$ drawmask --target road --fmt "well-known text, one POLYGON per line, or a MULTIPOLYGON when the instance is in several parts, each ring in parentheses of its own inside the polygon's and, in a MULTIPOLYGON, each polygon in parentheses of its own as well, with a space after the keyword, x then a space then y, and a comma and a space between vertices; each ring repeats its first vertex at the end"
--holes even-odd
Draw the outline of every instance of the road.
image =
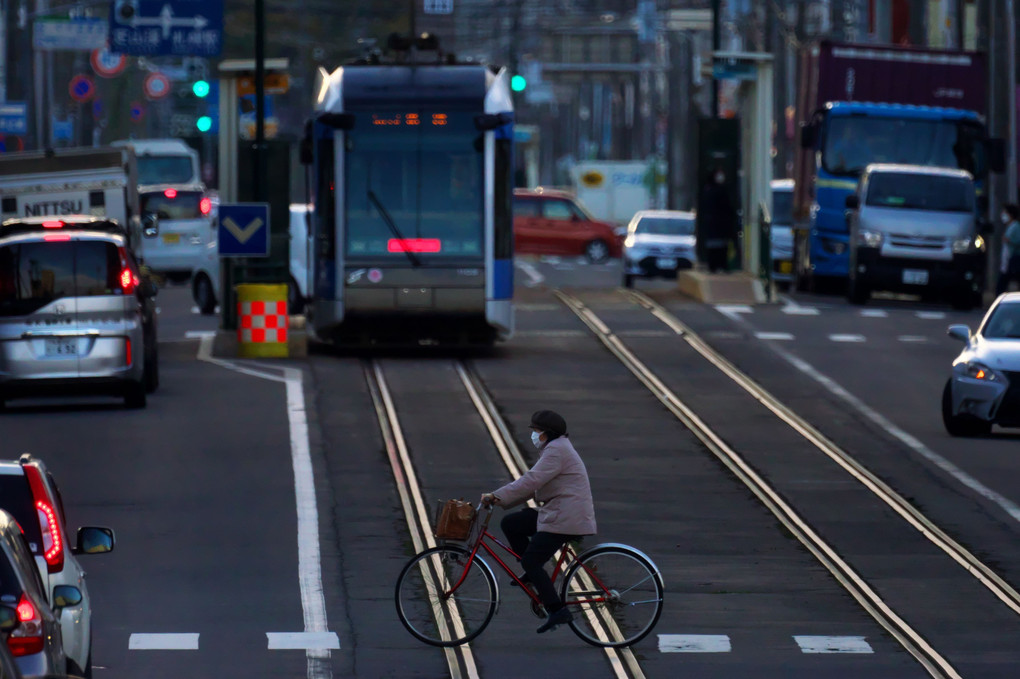
POLYGON ((600 534, 585 541, 631 543, 655 560, 666 584, 666 605, 654 632, 634 647, 632 664, 621 670, 610 655, 586 645, 564 627, 541 637, 527 601, 498 574, 502 603, 492 624, 471 646, 464 676, 831 677, 932 677, 908 648, 901 628, 890 631, 716 452, 731 450, 919 639, 961 677, 1010 677, 1020 665, 1020 615, 892 507, 707 359, 688 338, 695 336, 852 458, 1013 587, 1020 585, 1020 479, 1014 459, 1018 435, 998 431, 988 439, 953 440, 942 429, 937 403, 958 343, 944 335, 949 322, 978 323, 980 315, 899 299, 875 300, 862 309, 828 296, 791 295, 778 304, 750 308, 706 306, 683 300, 667 281, 638 282, 637 290, 688 330, 687 339, 621 289, 619 264, 596 266, 550 258, 518 261, 516 336, 491 352, 352 354, 314 345, 307 360, 211 361, 206 336, 217 320, 194 313, 185 287, 159 293, 161 386, 144 411, 127 411, 114 399, 16 401, 2 419, 4 456, 30 452, 44 458, 61 486, 70 525, 111 525, 118 543, 112 555, 84 558, 94 610, 94 674, 102 678, 208 676, 337 677, 453 677, 451 656, 414 640, 401 626, 393 606, 393 586, 402 566, 415 550, 400 491, 415 487, 427 508, 448 497, 476 498, 510 479, 460 375, 477 375, 528 463, 538 459, 526 427, 534 409, 561 411, 591 476, 600 534), (396 476, 369 375, 383 376, 412 466, 396 476), (663 388, 648 389, 584 320, 593 313, 663 388), (663 392, 685 405, 706 430, 678 417, 663 392))

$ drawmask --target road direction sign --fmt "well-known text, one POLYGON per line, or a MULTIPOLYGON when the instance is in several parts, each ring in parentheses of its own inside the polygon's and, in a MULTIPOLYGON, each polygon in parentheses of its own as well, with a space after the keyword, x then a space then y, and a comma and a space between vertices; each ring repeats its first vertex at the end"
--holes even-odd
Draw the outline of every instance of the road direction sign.
POLYGON ((22 102, 9 101, 0 103, 0 133, 20 135, 27 134, 27 102, 22 102))
POLYGON ((115 0, 111 4, 109 26, 110 46, 113 51, 133 55, 190 55, 211 57, 219 55, 222 49, 224 0, 115 0))
POLYGON ((83 74, 78 74, 71 78, 69 85, 69 95, 76 101, 80 103, 89 101, 95 95, 95 87, 92 78, 83 74))
POLYGON ((219 226, 218 231, 218 248, 220 257, 265 257, 269 255, 269 203, 238 203, 236 204, 220 204, 218 211, 219 226))
POLYGON ((42 17, 33 21, 33 45, 36 49, 47 50, 90 50, 104 47, 107 43, 109 26, 107 22, 101 19, 91 18, 42 17))
POLYGON ((127 64, 127 56, 122 54, 113 53, 105 47, 93 50, 90 57, 90 62, 94 71, 100 76, 106 78, 111 78, 123 72, 127 64))
POLYGON ((143 91, 150 100, 158 100, 170 94, 171 86, 169 79, 163 74, 158 72, 148 74, 143 83, 143 91))

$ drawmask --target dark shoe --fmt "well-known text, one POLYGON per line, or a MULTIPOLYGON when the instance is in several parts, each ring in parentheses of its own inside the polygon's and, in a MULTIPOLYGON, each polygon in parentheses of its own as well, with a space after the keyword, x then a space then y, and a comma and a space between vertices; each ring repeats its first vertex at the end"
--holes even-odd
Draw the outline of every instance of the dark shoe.
POLYGON ((537 633, 543 633, 549 631, 559 625, 568 623, 572 621, 573 617, 569 609, 565 607, 563 607, 550 615, 544 624, 538 628, 537 633))
MULTIPOLYGON (((530 584, 530 580, 526 574, 519 575, 519 580, 525 584, 526 586, 530 584)), ((518 581, 513 579, 510 581, 510 585, 515 587, 519 587, 518 581)))

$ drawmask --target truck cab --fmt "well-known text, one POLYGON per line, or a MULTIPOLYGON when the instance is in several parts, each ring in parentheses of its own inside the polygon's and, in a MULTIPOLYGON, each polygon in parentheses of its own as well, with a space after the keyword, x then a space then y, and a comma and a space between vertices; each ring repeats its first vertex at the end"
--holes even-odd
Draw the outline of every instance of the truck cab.
POLYGON ((849 253, 850 268, 847 295, 850 303, 865 304, 873 291, 889 291, 920 295, 924 299, 943 299, 964 310, 980 305, 985 278, 985 243, 977 228, 977 199, 973 176, 965 170, 892 164, 869 164, 862 173, 856 189, 845 201, 850 246, 849 253))

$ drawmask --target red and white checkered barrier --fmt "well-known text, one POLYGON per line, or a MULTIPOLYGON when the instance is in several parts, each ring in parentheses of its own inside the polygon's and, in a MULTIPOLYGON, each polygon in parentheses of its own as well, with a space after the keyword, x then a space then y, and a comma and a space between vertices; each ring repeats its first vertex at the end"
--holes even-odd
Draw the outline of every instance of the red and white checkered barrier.
POLYGON ((238 303, 238 311, 239 319, 238 338, 241 343, 249 344, 278 343, 287 344, 288 316, 287 301, 243 301, 238 303))

